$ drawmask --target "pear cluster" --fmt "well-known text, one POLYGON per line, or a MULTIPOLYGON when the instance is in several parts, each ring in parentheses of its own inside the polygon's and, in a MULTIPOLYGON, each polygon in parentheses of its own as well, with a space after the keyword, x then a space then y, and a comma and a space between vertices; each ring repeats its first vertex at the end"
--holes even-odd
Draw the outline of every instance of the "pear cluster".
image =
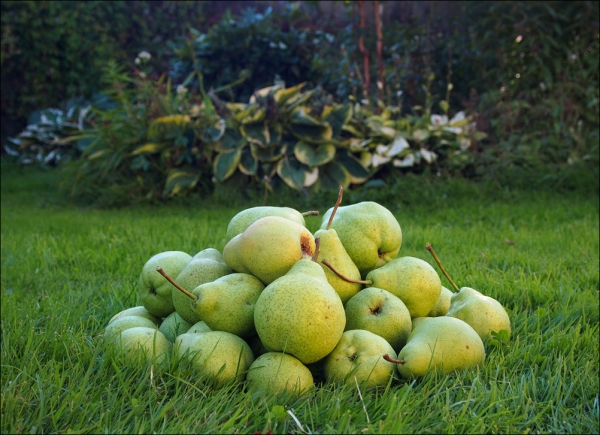
POLYGON ((313 390, 316 380, 371 387, 384 386, 395 379, 422 377, 432 370, 445 373, 472 368, 485 362, 485 342, 502 330, 510 335, 510 319, 499 302, 471 288, 458 288, 446 273, 430 245, 428 249, 457 292, 444 288, 436 270, 423 259, 399 255, 402 242, 401 227, 393 214, 380 204, 368 201, 340 207, 343 191, 341 187, 336 204, 324 214, 320 229, 313 234, 305 226, 305 217, 319 212, 301 213, 288 207, 253 207, 238 213, 227 227, 227 242, 222 253, 213 248, 203 249, 194 256, 180 251, 165 251, 152 256, 142 268, 138 283, 141 305, 119 312, 109 321, 104 334, 106 342, 115 352, 115 356, 131 363, 168 361, 172 358, 192 369, 199 379, 217 386, 243 382, 249 388, 274 393, 291 390, 297 394, 313 390))

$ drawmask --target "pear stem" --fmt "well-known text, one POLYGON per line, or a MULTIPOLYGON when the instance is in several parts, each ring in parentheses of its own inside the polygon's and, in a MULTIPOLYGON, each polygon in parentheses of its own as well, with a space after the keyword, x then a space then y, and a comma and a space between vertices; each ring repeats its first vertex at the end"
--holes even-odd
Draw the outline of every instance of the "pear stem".
POLYGON ((303 217, 312 216, 317 216, 319 215, 319 211, 309 211, 301 213, 303 217))
POLYGON ((311 260, 316 263, 320 252, 320 237, 316 237, 318 238, 315 238, 315 250, 311 260))
POLYGON ((348 282, 367 285, 372 285, 374 281, 368 280, 355 280, 348 278, 343 275, 338 271, 325 259, 320 262, 324 264, 329 268, 329 269, 339 277, 344 280, 348 282))
POLYGON ((386 361, 402 365, 406 363, 405 362, 404 360, 395 359, 391 358, 388 354, 385 354, 383 357, 386 361))
POLYGON ((340 185, 339 188, 338 198, 330 216, 326 229, 328 230, 331 228, 334 217, 339 206, 342 200, 343 194, 343 186, 340 185))
POLYGON ((456 284, 451 278, 444 268, 441 262, 433 249, 433 248, 429 242, 427 242, 425 247, 431 254, 441 270, 444 275, 448 280, 452 286, 455 290, 455 291, 459 291, 459 287, 456 284))
POLYGON ((157 271, 174 286, 179 290, 189 297, 194 301, 198 299, 198 297, 188 291, 184 289, 180 286, 163 270, 161 266, 157 266, 157 271))

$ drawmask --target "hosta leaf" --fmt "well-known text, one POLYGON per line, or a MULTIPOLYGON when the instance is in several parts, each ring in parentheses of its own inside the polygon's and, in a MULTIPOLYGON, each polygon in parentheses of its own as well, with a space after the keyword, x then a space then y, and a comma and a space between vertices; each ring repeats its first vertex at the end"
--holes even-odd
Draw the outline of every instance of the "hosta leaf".
POLYGON ((249 124, 256 123, 261 121, 265 118, 266 112, 265 108, 256 104, 251 104, 253 105, 249 105, 244 109, 235 114, 235 119, 244 124, 249 124))
POLYGON ((324 125, 309 125, 297 123, 292 123, 289 125, 289 129, 295 137, 306 142, 313 143, 321 143, 326 142, 331 140, 332 134, 332 129, 328 124, 324 125))
POLYGON ((187 190, 193 188, 196 184, 199 178, 199 174, 187 171, 176 169, 169 171, 165 184, 165 187, 163 193, 164 196, 173 196, 183 190, 187 190))
POLYGON ((321 119, 322 119, 330 124, 332 129, 332 135, 335 137, 339 135, 343 126, 351 119, 352 115, 352 106, 348 104, 325 108, 322 114, 321 119))
POLYGON ((236 114, 244 110, 248 105, 243 103, 234 103, 228 102, 226 103, 225 103, 227 108, 233 113, 236 114))
POLYGON ((241 151, 238 149, 233 152, 227 153, 219 153, 213 162, 213 169, 214 177, 213 177, 216 182, 221 182, 225 180, 231 176, 235 171, 240 161, 241 155, 241 151))
POLYGON ((342 126, 341 131, 347 133, 352 136, 358 138, 364 138, 364 134, 357 128, 355 126, 348 124, 346 124, 342 126))
POLYGON ((159 144, 155 143, 147 143, 139 147, 132 152, 131 151, 130 156, 133 156, 143 154, 150 154, 157 153, 163 147, 159 144))
POLYGON ((232 152, 238 149, 243 148, 246 143, 246 139, 242 136, 238 130, 232 129, 227 129, 224 134, 220 141, 215 145, 215 149, 217 152, 224 153, 232 152))
POLYGON ((256 158, 252 154, 248 147, 243 150, 238 167, 241 172, 246 175, 253 175, 256 173, 258 166, 258 162, 256 158))
POLYGON ((283 89, 283 84, 278 84, 272 86, 266 87, 255 91, 253 95, 250 97, 249 102, 251 104, 256 102, 256 97, 266 97, 269 93, 273 93, 279 90, 283 89))
POLYGON ((301 190, 304 186, 306 174, 310 169, 292 157, 285 157, 280 160, 277 165, 277 172, 281 179, 290 187, 297 190, 301 190))
POLYGON ((280 144, 282 140, 283 130, 283 126, 279 123, 274 123, 269 125, 270 143, 272 145, 276 144, 280 144))
POLYGON ((312 90, 303 93, 295 95, 292 97, 290 97, 284 106, 284 110, 289 113, 293 111, 293 110, 307 101, 311 98, 315 91, 316 90, 312 90))
POLYGON ((342 149, 338 151, 336 157, 336 162, 343 166, 346 171, 350 177, 351 183, 358 184, 365 183, 363 182, 367 181, 370 175, 368 170, 364 167, 360 160, 355 157, 346 150, 342 149))
POLYGON ((332 161, 320 168, 319 175, 320 187, 324 190, 338 191, 340 185, 347 189, 351 181, 350 176, 343 166, 335 161, 332 161))
POLYGON ((312 168, 314 169, 310 172, 305 173, 304 187, 309 187, 313 185, 318 180, 319 174, 319 169, 317 168, 312 168))
POLYGON ((249 124, 240 126, 240 131, 245 138, 248 142, 260 145, 262 147, 267 147, 270 143, 270 134, 268 126, 264 123, 258 123, 256 124, 249 124))
POLYGON ((415 140, 420 142, 424 141, 428 139, 430 135, 429 131, 425 129, 420 129, 413 131, 412 135, 415 140))
POLYGON ((251 153, 258 161, 263 162, 274 162, 280 159, 285 153, 287 149, 287 146, 277 146, 266 148, 262 148, 254 144, 250 144, 251 153))
POLYGON ((276 101, 277 105, 281 107, 285 103, 291 98, 297 95, 300 91, 305 85, 305 82, 298 85, 290 88, 277 90, 274 94, 274 100, 276 101))
POLYGON ((320 166, 332 160, 336 154, 336 150, 335 146, 331 144, 311 145, 300 140, 294 147, 294 154, 298 161, 308 166, 313 167, 320 166))
POLYGON ((326 126, 330 125, 325 121, 322 121, 308 114, 306 108, 302 107, 297 109, 293 112, 291 122, 294 124, 298 124, 312 126, 326 126))

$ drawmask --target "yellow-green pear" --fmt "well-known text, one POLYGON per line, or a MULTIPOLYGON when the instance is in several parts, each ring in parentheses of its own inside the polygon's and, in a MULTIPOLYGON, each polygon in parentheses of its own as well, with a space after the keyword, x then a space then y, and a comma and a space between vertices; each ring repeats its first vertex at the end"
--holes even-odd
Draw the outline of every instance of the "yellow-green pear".
POLYGON ((165 318, 159 328, 159 329, 171 343, 174 343, 177 336, 181 334, 185 333, 190 329, 192 325, 184 319, 175 311, 165 318))
POLYGON ((485 356, 484 344, 479 336, 471 326, 461 320, 451 317, 441 316, 419 323, 411 333, 406 344, 398 354, 398 369, 401 375, 406 378, 422 377, 428 372, 433 370, 447 373, 480 365, 484 362, 485 356))
POLYGON ((247 378, 247 382, 249 389, 257 389, 269 394, 276 394, 283 391, 292 391, 298 395, 307 392, 314 388, 314 382, 313 377, 309 369, 296 358, 288 354, 281 352, 267 352, 256 358, 248 370, 247 378))
POLYGON ((162 276, 157 271, 158 266, 162 267, 170 276, 177 276, 185 266, 189 263, 192 258, 189 254, 179 251, 167 251, 155 255, 148 260, 143 267, 138 283, 138 290, 141 301, 146 310, 155 316, 163 318, 175 311, 172 296, 172 285, 162 276))
MULTIPOLYGON (((225 263, 222 254, 217 250, 213 248, 209 248, 201 251, 195 255, 176 277, 175 280, 180 286, 186 289, 194 289, 202 284, 210 282, 233 272, 225 263)), ((189 298, 184 294, 172 286, 172 297, 175 308, 179 315, 186 321, 191 324, 196 323, 201 320, 197 313, 191 308, 189 298)))
POLYGON ((160 325, 161 321, 159 317, 155 316, 150 313, 142 306, 138 306, 126 309, 116 314, 109 320, 108 324, 112 323, 115 320, 121 317, 130 316, 137 316, 144 317, 148 319, 153 321, 156 325, 160 325))
MULTIPOLYGON (((402 236, 400 225, 392 213, 386 208, 377 203, 367 201, 338 208, 330 227, 335 229, 346 251, 363 276, 367 274, 372 270, 380 267, 397 257, 401 246, 402 236)), ((333 207, 324 214, 320 229, 326 229, 329 225, 329 218, 333 211, 333 207)))
POLYGON ((124 330, 119 334, 112 335, 108 342, 115 348, 117 358, 124 361, 128 364, 134 364, 140 362, 164 362, 168 357, 172 347, 171 342, 155 327, 149 327, 139 326, 124 330))
POLYGON ((286 207, 260 206, 246 209, 240 212, 233 217, 229 223, 227 228, 226 237, 227 242, 236 236, 242 233, 253 223, 259 219, 269 216, 278 216, 305 226, 305 216, 314 216, 318 215, 318 211, 312 211, 301 213, 292 208, 286 207))
POLYGON ((288 272, 297 261, 304 258, 311 258, 315 250, 314 236, 303 226, 290 220, 276 216, 269 216, 260 219, 250 225, 243 233, 236 236, 228 242, 223 251, 224 260, 229 267, 237 272, 245 273, 255 276, 267 285, 288 272))
POLYGON ((462 287, 459 292, 453 295, 451 300, 450 309, 446 315, 460 319, 469 324, 479 335, 484 342, 490 338, 492 332, 499 332, 505 329, 510 335, 511 327, 509 316, 503 306, 495 299, 488 296, 485 296, 476 290, 466 287, 462 287))
POLYGON ((124 316, 116 319, 108 324, 105 330, 104 336, 109 339, 111 336, 119 334, 125 330, 135 327, 145 327, 157 329, 157 325, 151 320, 145 317, 139 316, 124 316))
POLYGON ((206 325, 206 323, 202 321, 200 321, 191 326, 191 328, 185 333, 200 333, 212 331, 212 329, 206 325))
POLYGON ((427 315, 429 317, 436 317, 446 315, 450 307, 451 298, 455 294, 446 287, 442 286, 442 289, 439 297, 435 304, 427 315))
POLYGON ((411 332, 421 323, 429 320, 434 318, 435 317, 431 317, 427 316, 428 317, 420 317, 412 318, 411 321, 411 332))
POLYGON ((487 341, 493 332, 506 331, 510 337, 511 330, 510 319, 505 309, 498 301, 491 297, 485 296, 476 290, 468 287, 459 288, 446 271, 430 243, 426 243, 426 248, 431 254, 445 276, 457 292, 452 295, 449 309, 446 316, 454 317, 462 320, 469 324, 479 335, 483 341, 487 341))
MULTIPOLYGON (((327 228, 319 230, 315 232, 314 237, 320 239, 320 252, 319 257, 324 260, 335 266, 336 270, 352 280, 360 280, 361 276, 358 269, 346 251, 335 230, 331 226, 337 210, 342 199, 343 191, 343 187, 340 186, 337 201, 329 218, 327 228)), ((342 279, 331 270, 325 264, 321 263, 323 269, 328 281, 338 294, 344 304, 361 290, 362 285, 358 283, 342 279)))
POLYGON ((290 353, 306 365, 323 358, 332 351, 341 337, 346 323, 344 308, 340 298, 328 281, 320 265, 310 259, 303 259, 296 262, 287 274, 275 280, 264 289, 255 305, 255 326, 261 341, 268 350, 290 353))

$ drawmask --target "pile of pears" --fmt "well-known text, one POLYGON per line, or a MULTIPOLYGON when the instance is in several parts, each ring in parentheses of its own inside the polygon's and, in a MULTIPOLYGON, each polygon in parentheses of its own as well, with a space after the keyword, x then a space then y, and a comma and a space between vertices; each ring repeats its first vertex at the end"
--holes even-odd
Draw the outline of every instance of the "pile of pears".
POLYGON ((374 201, 341 206, 343 191, 341 186, 335 205, 323 215, 321 228, 313 234, 305 227, 305 218, 319 212, 302 213, 287 207, 255 207, 240 211, 228 224, 224 252, 209 247, 192 256, 182 251, 161 252, 151 257, 143 267, 139 278, 138 289, 142 305, 119 312, 108 323, 103 337, 116 356, 132 364, 144 361, 160 362, 175 357, 198 374, 198 378, 217 386, 245 382, 247 387, 273 393, 292 391, 298 394, 312 390, 317 379, 366 387, 386 386, 392 379, 422 377, 432 370, 445 373, 472 368, 484 363, 486 342, 497 332, 509 337, 511 327, 507 312, 498 301, 468 287, 458 288, 444 269, 430 244, 426 246, 455 291, 443 287, 440 276, 428 262, 415 257, 399 256, 402 240, 401 226, 389 210, 374 201))

